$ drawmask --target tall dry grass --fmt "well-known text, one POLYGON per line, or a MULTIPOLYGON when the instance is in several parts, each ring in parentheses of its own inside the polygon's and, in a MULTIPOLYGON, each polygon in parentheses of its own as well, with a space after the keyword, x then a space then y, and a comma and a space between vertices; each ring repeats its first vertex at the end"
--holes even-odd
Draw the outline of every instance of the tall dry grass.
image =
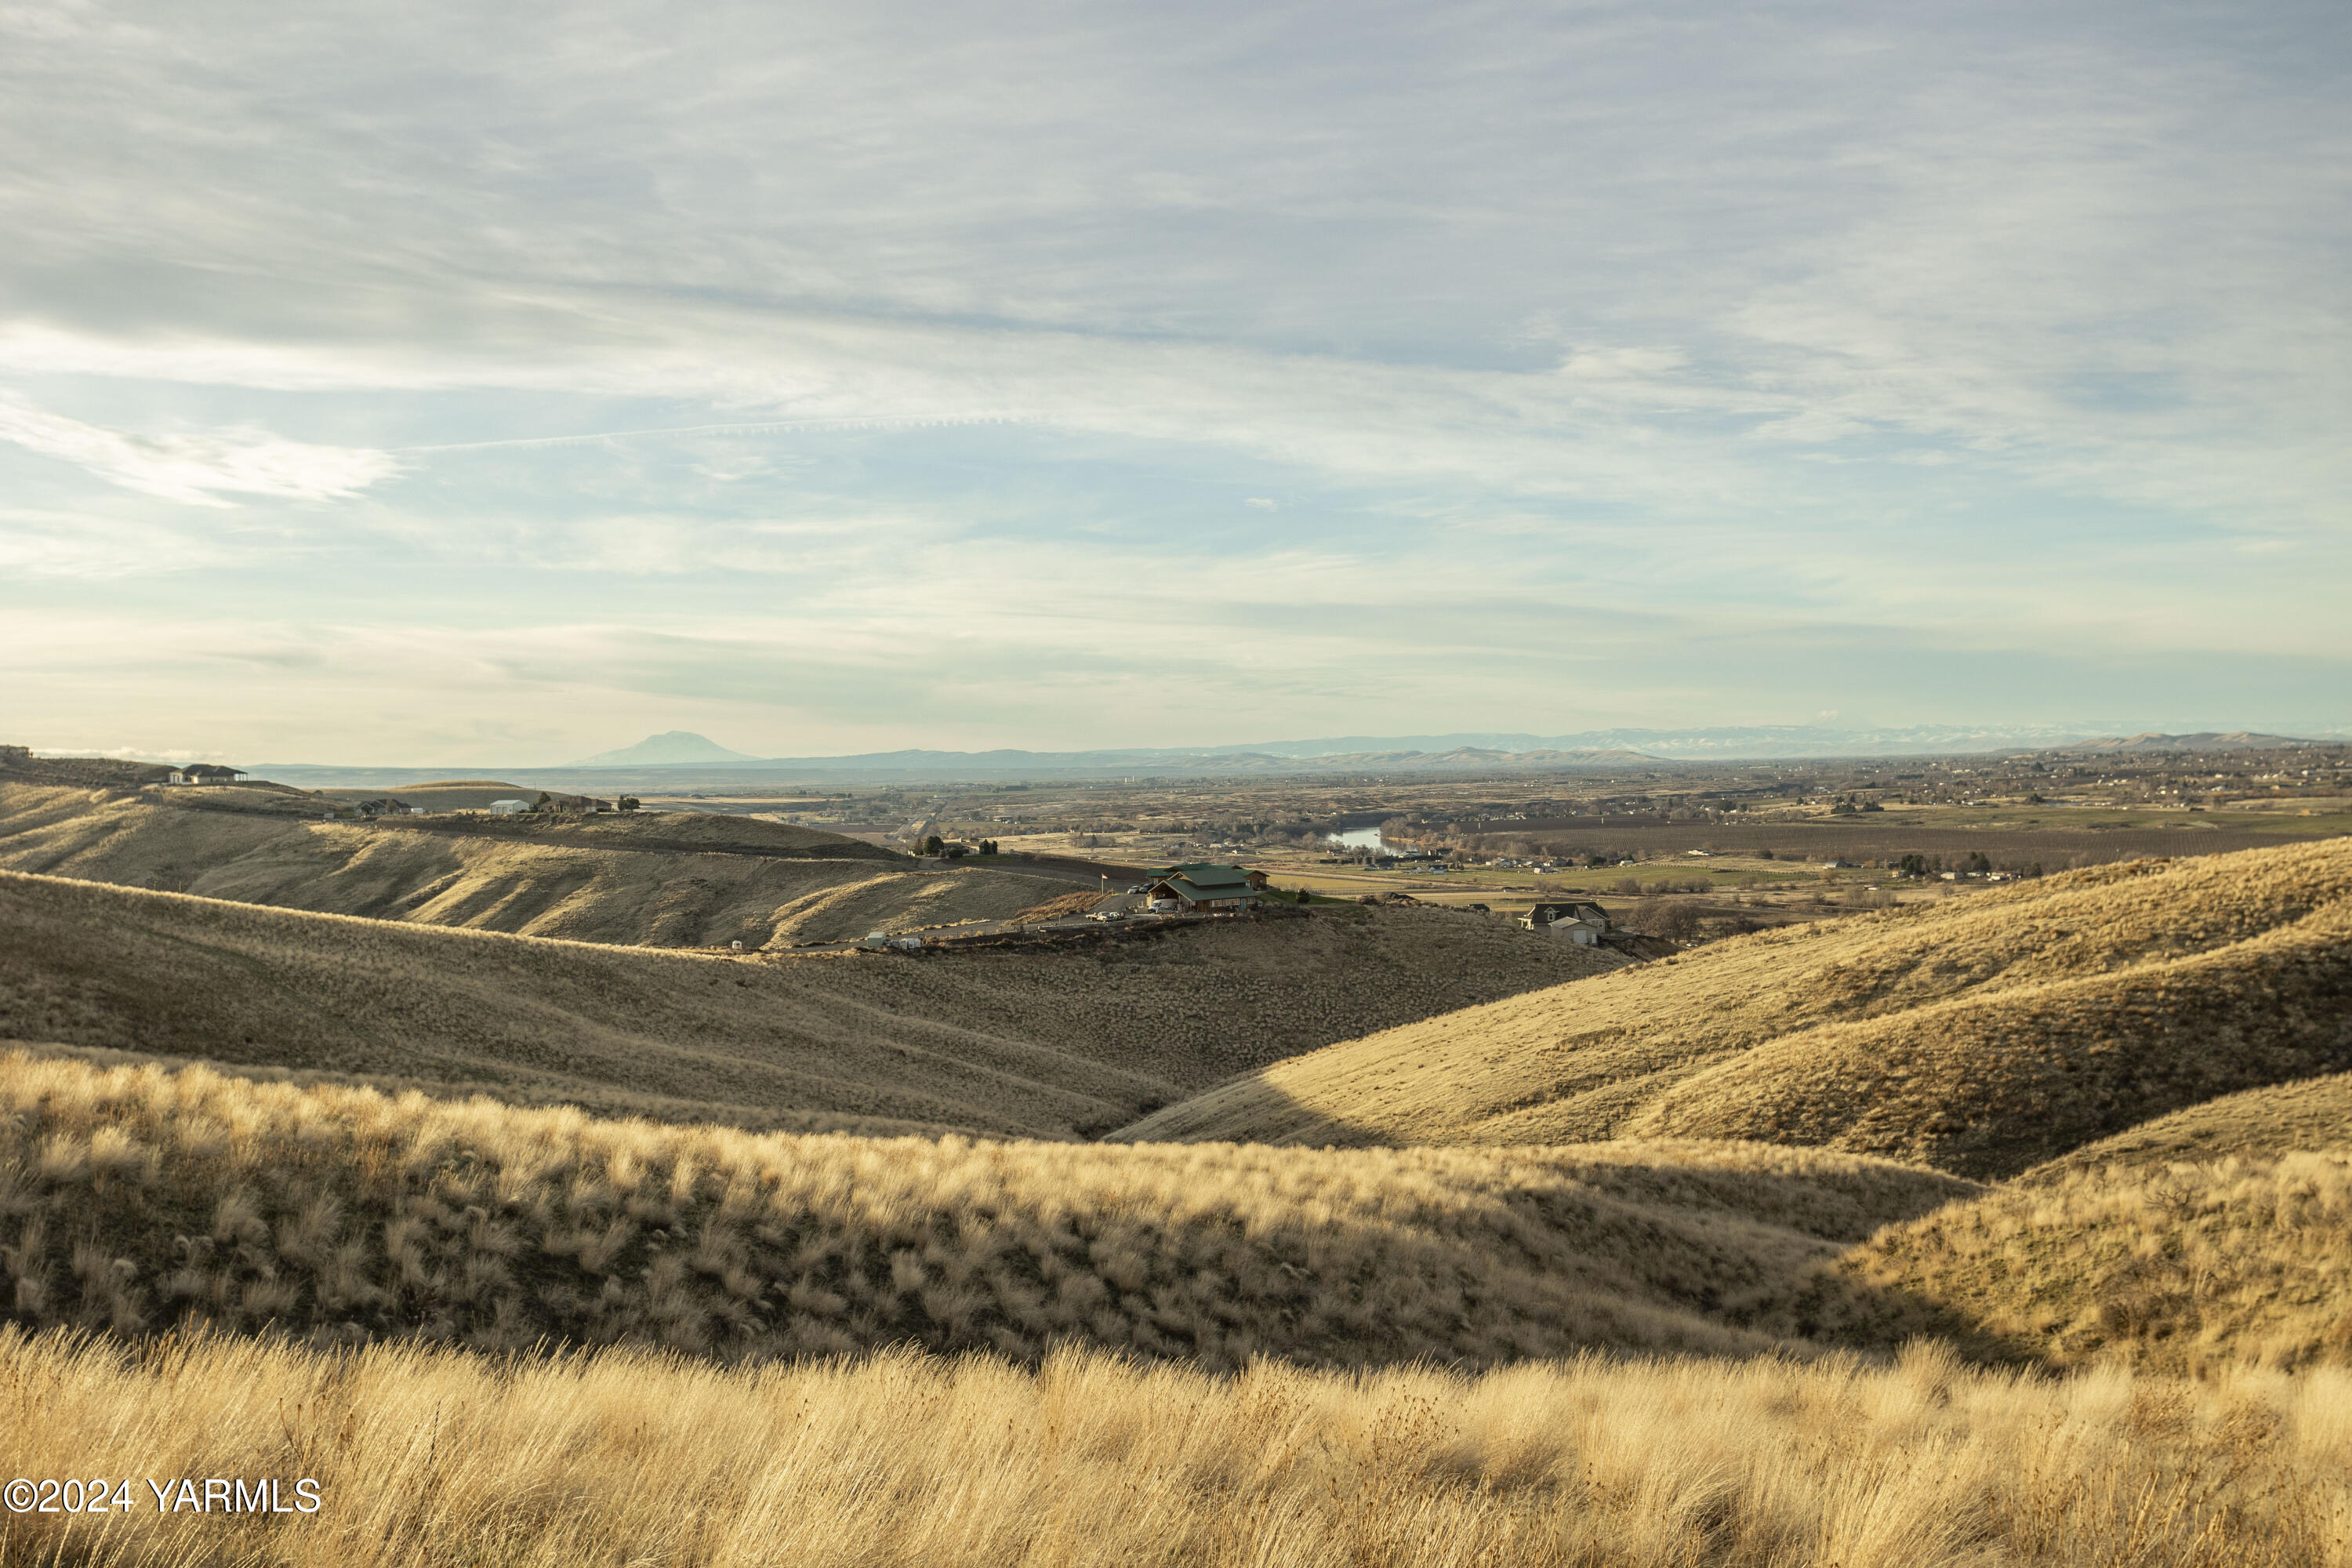
POLYGON ((2168 1372, 2204 1372, 2229 1363, 2294 1368, 2352 1363, 2352 1152, 2336 1151, 2070 1170, 1937 1211, 1875 1236, 1847 1261, 1856 1277, 1880 1288, 1937 1300, 2021 1353, 2058 1365, 2116 1360, 2168 1372))
POLYGON ((135 1508, 100 1516, 0 1516, 0 1557, 12 1563, 555 1568, 689 1565, 1247 1565, 1251 1568, 1444 1568, 1478 1563, 1642 1568, 1921 1568, 1930 1564, 2062 1564, 2068 1568, 2342 1568, 2352 1549, 2352 1378, 2245 1373, 2197 1384, 2110 1372, 2059 1382, 1965 1371, 1929 1347, 1892 1366, 1580 1359, 1466 1376, 1415 1368, 1350 1376, 1262 1363, 1229 1378, 1069 1352, 1030 1372, 996 1361, 889 1353, 856 1361, 733 1370, 625 1350, 558 1361, 385 1348, 340 1355, 232 1338, 147 1345, 0 1331, 0 1395, 14 1475, 131 1478, 135 1508), (319 1482, 315 1516, 158 1510, 144 1480, 277 1479, 289 1507, 301 1477, 319 1482))
POLYGON ((2137 1125, 2122 1133, 2084 1146, 2025 1173, 2020 1179, 2029 1184, 2049 1184, 2074 1173, 2111 1166, 2207 1163, 2231 1155, 2272 1156, 2287 1152, 2326 1151, 2352 1144, 2352 1072, 2301 1079, 2223 1096, 2137 1125))
POLYGON ((184 1324, 292 1332, 331 1343, 414 1337, 489 1349, 639 1342, 720 1357, 842 1352, 902 1342, 1033 1360, 1072 1342, 1229 1368, 1265 1352, 1326 1364, 1505 1361, 1591 1345, 1756 1354, 1790 1334, 1888 1340, 1927 1324, 1897 1298, 1849 1287, 1830 1262, 1880 1226, 1983 1190, 1947 1175, 1816 1151, 1688 1144, 1554 1150, 1314 1151, 743 1134, 729 1129, 595 1121, 578 1113, 226 1079, 203 1070, 116 1068, 0 1057, 0 1277, 18 1321, 152 1332, 184 1324))

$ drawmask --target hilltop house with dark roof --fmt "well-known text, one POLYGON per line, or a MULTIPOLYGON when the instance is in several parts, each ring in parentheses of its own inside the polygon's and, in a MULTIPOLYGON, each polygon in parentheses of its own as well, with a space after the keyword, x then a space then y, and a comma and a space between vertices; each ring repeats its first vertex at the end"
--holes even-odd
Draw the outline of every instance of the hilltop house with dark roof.
POLYGON ((245 774, 242 770, 215 764, 194 763, 174 769, 169 773, 167 782, 172 784, 230 784, 245 774))
POLYGON ((1162 912, 1227 911, 1247 909, 1258 903, 1268 880, 1265 873, 1238 867, 1192 863, 1154 869, 1144 888, 1145 908, 1162 912))

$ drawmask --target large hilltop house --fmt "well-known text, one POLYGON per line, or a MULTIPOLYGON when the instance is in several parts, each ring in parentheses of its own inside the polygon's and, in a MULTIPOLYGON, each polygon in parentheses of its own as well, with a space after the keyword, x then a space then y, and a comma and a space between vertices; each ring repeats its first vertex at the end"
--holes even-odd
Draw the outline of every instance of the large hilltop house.
POLYGON ((1525 929, 1561 938, 1580 945, 1600 945, 1611 924, 1609 916, 1601 905, 1587 901, 1539 902, 1517 922, 1525 929))
POLYGON ((194 763, 173 769, 168 775, 166 783, 174 785, 227 784, 245 775, 243 770, 215 764, 194 763))
POLYGON ((1145 908, 1159 912, 1231 911, 1247 909, 1258 903, 1268 880, 1266 873, 1234 866, 1192 863, 1153 869, 1144 889, 1145 908))

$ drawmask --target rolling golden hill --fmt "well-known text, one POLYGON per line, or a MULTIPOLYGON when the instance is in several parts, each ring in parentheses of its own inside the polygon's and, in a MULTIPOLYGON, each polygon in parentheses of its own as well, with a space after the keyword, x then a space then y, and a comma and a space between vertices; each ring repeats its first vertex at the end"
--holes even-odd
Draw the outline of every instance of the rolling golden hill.
POLYGON ((2232 1156, 2269 1156, 2352 1148, 2352 1072, 2292 1081, 2222 1096, 2137 1125, 2122 1132, 2083 1146, 2025 1172, 2018 1180, 2026 1184, 2051 1184, 2078 1173, 2182 1163, 2208 1163, 2232 1156))
POLYGON ((1298 1144, 1538 1144, 1619 1138, 1696 1137, 1811 1144, 1899 1157, 1979 1177, 2008 1175, 2168 1112, 2233 1091, 2352 1068, 2352 840, 2337 839, 2224 856, 2098 868, 1949 901, 1724 942, 1675 958, 1425 1021, 1281 1062, 1146 1118, 1114 1135, 1129 1141, 1247 1141, 1298 1144))
POLYGON ((0 871, 0 1038, 280 1069, 534 1103, 766 1128, 956 1129, 1031 1138, 1087 1136, 1265 1062, 1381 1026, 1604 968, 1613 961, 1453 911, 1335 910, 1308 918, 1192 927, 1067 951, 1003 950, 915 958, 863 953, 793 958, 625 948, 313 913, 0 871))
POLYGON ((1593 1347, 1742 1355, 1849 1342, 1892 1344, 1934 1321, 1829 1266, 1873 1230, 1984 1189, 1939 1173, 1821 1151, 1675 1143, 1559 1150, 1313 1151, 783 1135, 594 1120, 581 1113, 229 1079, 202 1068, 99 1067, 16 1053, 0 1058, 0 1171, 6 1172, 5 1267, 18 1321, 142 1331, 168 1326, 291 1330, 341 1342, 414 1338, 494 1349, 633 1342, 725 1356, 826 1353, 913 1342, 938 1351, 989 1350, 1033 1363, 1059 1343, 1084 1343, 1230 1370, 1262 1353, 1330 1366, 1425 1361, 1483 1364, 1593 1347))
POLYGON ((1981 1194, 1878 1232, 1840 1261, 1850 1279, 1964 1324, 1972 1339, 2046 1365, 2125 1364, 2163 1373, 2208 1376, 2225 1367, 2252 1365, 2291 1370, 2352 1363, 2352 1074, 2336 1074, 2221 1096, 2083 1146, 1981 1194))
POLYGON ((2206 1374, 2221 1366, 2250 1364, 2292 1370, 2352 1363, 2352 1146, 2332 1150, 2059 1171, 1884 1230, 1841 1262, 1855 1282, 1941 1311, 1981 1338, 2051 1366, 2117 1362, 2160 1373, 2206 1374))
POLYGON ((610 815, 543 820, 438 816, 372 822, 310 820, 293 813, 307 798, 247 789, 125 791, 0 781, 0 868, 321 912, 625 945, 771 947, 962 921, 1004 919, 1070 889, 1069 881, 1000 868, 931 868, 853 838, 740 816, 677 813, 610 815))
MULTIPOLYGON (((323 1477, 334 1529, 246 1515, 0 1518, 0 1558, 84 1563, 845 1562, 2016 1563, 2351 1563, 2352 1145, 2347 1145, 2347 847, 2318 845, 2200 861, 2105 868, 1942 906, 1721 944, 1636 969, 1453 910, 1342 909, 1075 951, 797 959, 594 945, 0 872, 0 1036, 34 1043, 0 1056, 0 1339, 26 1472, 323 1477), (1257 1143, 1063 1142, 1106 1126, 1197 1138, 1221 1118, 1257 1143)), ((485 842, 519 854, 794 860, 793 846, 617 850, 552 835, 485 842)))

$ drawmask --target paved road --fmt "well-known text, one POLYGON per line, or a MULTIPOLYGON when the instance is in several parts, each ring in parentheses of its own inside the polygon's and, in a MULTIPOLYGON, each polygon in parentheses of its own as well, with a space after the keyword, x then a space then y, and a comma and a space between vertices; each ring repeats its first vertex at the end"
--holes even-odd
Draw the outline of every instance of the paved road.
POLYGON ((997 864, 1087 882, 1098 887, 1106 877, 1114 894, 1123 893, 1126 888, 1148 879, 1148 872, 1142 868, 1076 857, 1049 855, 1031 851, 1001 858, 997 864))

